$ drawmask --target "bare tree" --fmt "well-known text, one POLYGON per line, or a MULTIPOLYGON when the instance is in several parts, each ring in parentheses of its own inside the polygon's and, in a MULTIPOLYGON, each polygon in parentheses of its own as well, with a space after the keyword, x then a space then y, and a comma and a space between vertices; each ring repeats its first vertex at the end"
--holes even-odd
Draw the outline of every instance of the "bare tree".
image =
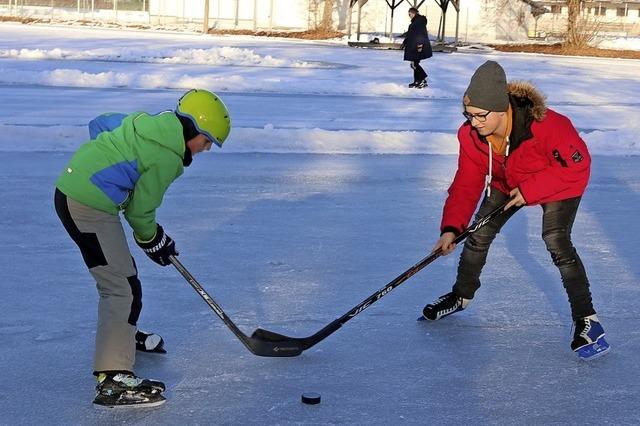
POLYGON ((566 47, 573 48, 583 48, 588 47, 590 42, 597 36, 601 28, 601 22, 597 19, 591 21, 580 14, 585 0, 566 0, 568 8, 568 20, 567 31, 564 43, 566 47))
POLYGON ((580 43, 580 29, 578 23, 581 7, 583 0, 567 0, 568 12, 568 18, 567 33, 566 37, 565 42, 568 46, 578 46, 580 43))
POLYGON ((338 31, 343 31, 346 29, 348 18, 348 14, 351 10, 349 6, 351 0, 338 0, 338 20, 339 18, 338 27, 338 31))
POLYGON ((320 28, 326 30, 333 30, 333 12, 334 4, 335 0, 324 0, 324 5, 322 19, 320 24, 320 28))

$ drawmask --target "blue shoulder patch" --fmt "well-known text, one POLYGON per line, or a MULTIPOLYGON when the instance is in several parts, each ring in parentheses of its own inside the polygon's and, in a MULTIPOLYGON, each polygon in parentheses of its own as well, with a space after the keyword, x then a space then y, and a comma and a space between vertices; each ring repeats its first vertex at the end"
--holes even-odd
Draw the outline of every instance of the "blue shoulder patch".
POLYGON ((89 127, 90 139, 94 139, 101 133, 105 131, 111 131, 119 127, 124 119, 127 115, 120 113, 107 113, 99 116, 89 122, 88 127, 89 127))

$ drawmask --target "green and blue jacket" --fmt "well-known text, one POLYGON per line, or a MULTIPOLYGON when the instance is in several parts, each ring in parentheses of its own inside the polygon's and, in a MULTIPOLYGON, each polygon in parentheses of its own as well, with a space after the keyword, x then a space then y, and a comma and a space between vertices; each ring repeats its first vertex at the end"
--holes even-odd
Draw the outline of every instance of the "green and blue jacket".
POLYGON ((161 204, 164 195, 171 183, 184 172, 183 160, 186 147, 181 123, 171 110, 155 115, 139 112, 127 115, 121 114, 104 114, 93 120, 89 125, 91 140, 80 147, 56 182, 56 187, 68 197, 78 202, 101 211, 116 215, 122 210, 138 241, 150 241, 156 233, 156 210, 161 204))

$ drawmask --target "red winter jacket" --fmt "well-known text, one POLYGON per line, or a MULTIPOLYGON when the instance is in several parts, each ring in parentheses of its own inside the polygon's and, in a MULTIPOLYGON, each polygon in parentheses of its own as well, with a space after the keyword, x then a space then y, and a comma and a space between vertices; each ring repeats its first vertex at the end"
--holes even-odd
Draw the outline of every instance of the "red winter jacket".
MULTIPOLYGON (((510 100, 513 111, 513 122, 508 156, 492 153, 491 187, 508 194, 512 189, 518 187, 528 206, 582 196, 589 180, 591 159, 587 147, 568 118, 547 108, 543 96, 528 82, 509 83, 510 100)), ((458 168, 453 181, 448 191, 449 195, 444 206, 441 227, 442 233, 450 231, 459 234, 464 231, 470 221, 485 187, 485 179, 489 174, 489 145, 467 121, 459 129, 458 138, 460 145, 458 168)))

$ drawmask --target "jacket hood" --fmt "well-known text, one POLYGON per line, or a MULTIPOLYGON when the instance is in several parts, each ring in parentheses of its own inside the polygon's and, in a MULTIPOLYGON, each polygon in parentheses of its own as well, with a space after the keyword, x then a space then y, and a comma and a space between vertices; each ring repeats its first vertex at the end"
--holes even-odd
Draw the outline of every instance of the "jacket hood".
POLYGON ((537 121, 542 121, 544 118, 547 110, 546 101, 546 96, 535 87, 532 83, 525 81, 513 81, 508 84, 508 92, 511 97, 517 98, 520 104, 527 104, 530 109, 533 119, 537 121))
POLYGON ((145 139, 150 140, 169 149, 175 153, 181 158, 184 158, 186 148, 181 123, 172 111, 165 111, 154 116, 144 113, 138 114, 133 120, 133 124, 137 135, 145 139))

